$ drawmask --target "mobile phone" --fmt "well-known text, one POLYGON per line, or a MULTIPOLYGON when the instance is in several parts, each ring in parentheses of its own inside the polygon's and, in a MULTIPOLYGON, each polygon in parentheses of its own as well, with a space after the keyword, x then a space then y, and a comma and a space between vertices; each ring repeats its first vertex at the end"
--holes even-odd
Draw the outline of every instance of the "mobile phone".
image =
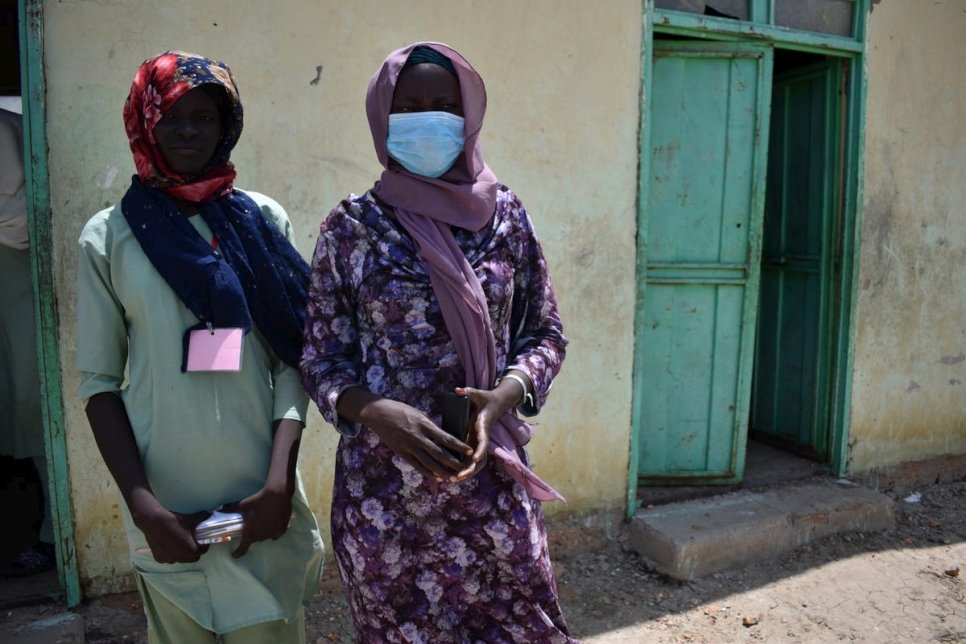
POLYGON ((442 422, 441 428, 447 433, 461 441, 466 443, 468 436, 468 426, 470 407, 470 402, 467 397, 459 396, 451 392, 446 392, 443 399, 442 422))
POLYGON ((228 513, 215 510, 208 519, 198 524, 195 529, 195 539, 198 544, 208 544, 229 541, 234 537, 241 535, 244 527, 243 516, 239 513, 228 513))

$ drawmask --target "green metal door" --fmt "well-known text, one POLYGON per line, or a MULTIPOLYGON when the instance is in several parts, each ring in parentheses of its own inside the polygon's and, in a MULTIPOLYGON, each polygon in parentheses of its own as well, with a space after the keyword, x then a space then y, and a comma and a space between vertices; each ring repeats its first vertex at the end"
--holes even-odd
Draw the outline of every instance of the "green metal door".
POLYGON ((830 336, 833 287, 834 213, 838 211, 836 161, 840 148, 838 131, 841 75, 839 61, 831 61, 776 76, 774 85, 764 224, 760 311, 752 409, 752 430, 758 435, 824 461, 828 459, 828 385, 832 355, 830 336))
POLYGON ((760 265, 760 244, 773 53, 769 47, 755 44, 665 41, 654 43, 650 104, 647 113, 647 179, 643 179, 639 245, 644 283, 639 303, 635 404, 639 480, 644 483, 693 482, 722 483, 739 481, 743 473, 760 265))

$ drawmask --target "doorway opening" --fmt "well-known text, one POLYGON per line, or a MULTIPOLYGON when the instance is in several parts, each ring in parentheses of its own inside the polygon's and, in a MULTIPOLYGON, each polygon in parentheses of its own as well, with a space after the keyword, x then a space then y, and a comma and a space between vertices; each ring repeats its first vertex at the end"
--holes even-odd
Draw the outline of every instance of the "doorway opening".
POLYGON ((823 465, 830 464, 832 442, 830 416, 831 386, 837 365, 835 330, 839 328, 835 303, 841 290, 842 214, 843 202, 844 116, 847 103, 845 66, 842 59, 801 52, 775 50, 762 241, 760 294, 749 422, 749 438, 823 465))
POLYGON ((22 77, 23 50, 22 29, 24 5, 13 0, 0 0, 0 154, 3 160, 0 214, 4 224, 0 234, 0 271, 4 276, 0 289, 0 509, 6 518, 0 547, 0 606, 6 607, 61 597, 63 573, 57 548, 62 527, 55 509, 54 492, 66 477, 56 476, 50 458, 50 441, 44 417, 45 382, 38 357, 39 318, 36 313, 38 298, 32 265, 38 250, 27 212, 31 205, 30 169, 23 159, 32 157, 29 140, 27 86, 22 77))

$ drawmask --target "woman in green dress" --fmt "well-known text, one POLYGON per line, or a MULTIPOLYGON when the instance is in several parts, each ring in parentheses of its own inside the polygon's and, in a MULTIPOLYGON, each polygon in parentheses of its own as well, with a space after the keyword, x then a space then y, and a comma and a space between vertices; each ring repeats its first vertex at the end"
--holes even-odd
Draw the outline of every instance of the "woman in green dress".
POLYGON ((80 236, 77 314, 77 367, 82 373, 80 392, 99 449, 121 493, 132 559, 152 642, 213 642, 217 633, 226 642, 295 642, 304 640, 304 606, 311 601, 318 579, 322 546, 314 516, 307 505, 295 465, 307 402, 295 367, 300 349, 307 266, 290 242, 294 233, 283 209, 269 197, 233 188, 235 173, 228 157, 241 132, 242 110, 234 81, 226 65, 184 52, 165 52, 140 66, 124 109, 125 125, 138 172, 121 203, 94 215, 80 236), (193 529, 215 509, 240 512, 244 519, 244 531, 233 543, 198 544, 193 529))

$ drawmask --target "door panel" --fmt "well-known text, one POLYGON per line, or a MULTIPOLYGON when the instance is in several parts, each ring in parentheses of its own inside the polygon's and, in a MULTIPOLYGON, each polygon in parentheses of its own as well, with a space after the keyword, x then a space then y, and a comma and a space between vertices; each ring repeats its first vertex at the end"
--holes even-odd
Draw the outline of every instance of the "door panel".
POLYGON ((639 401, 639 476, 643 482, 667 482, 674 478, 718 483, 740 480, 743 466, 760 258, 760 236, 772 53, 766 46, 744 44, 655 42, 649 116, 650 139, 647 199, 640 227, 645 257, 642 309, 639 315, 637 394, 639 401))
POLYGON ((830 360, 829 332, 832 258, 832 221, 835 208, 835 160, 837 149, 838 62, 831 61, 775 77, 764 226, 761 299, 751 428, 758 434, 825 461, 828 456, 826 389, 830 360))

